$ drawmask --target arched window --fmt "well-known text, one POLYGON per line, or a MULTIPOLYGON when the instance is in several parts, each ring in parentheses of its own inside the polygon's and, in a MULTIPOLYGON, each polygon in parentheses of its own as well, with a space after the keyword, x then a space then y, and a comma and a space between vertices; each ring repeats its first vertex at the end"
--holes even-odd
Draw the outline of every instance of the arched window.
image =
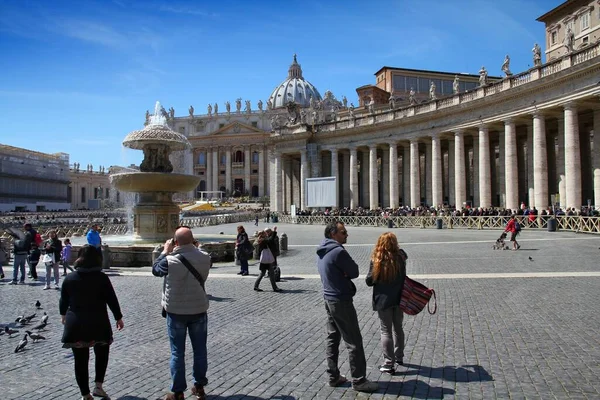
POLYGON ((235 152, 234 157, 234 162, 239 163, 243 163, 244 161, 244 152, 240 150, 239 150, 235 152))
POLYGON ((198 164, 201 165, 206 165, 206 153, 204 152, 200 152, 198 156, 198 164))
POLYGON ((259 162, 259 153, 256 151, 254 151, 252 155, 252 163, 254 164, 258 164, 259 162))

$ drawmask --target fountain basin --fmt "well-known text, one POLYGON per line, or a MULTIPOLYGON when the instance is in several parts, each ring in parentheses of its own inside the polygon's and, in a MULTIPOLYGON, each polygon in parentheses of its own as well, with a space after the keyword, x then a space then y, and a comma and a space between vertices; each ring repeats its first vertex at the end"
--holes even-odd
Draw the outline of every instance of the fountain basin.
POLYGON ((111 184, 118 189, 125 192, 185 192, 194 190, 197 186, 200 180, 200 176, 170 173, 152 172, 127 172, 125 173, 114 174, 110 176, 111 184))

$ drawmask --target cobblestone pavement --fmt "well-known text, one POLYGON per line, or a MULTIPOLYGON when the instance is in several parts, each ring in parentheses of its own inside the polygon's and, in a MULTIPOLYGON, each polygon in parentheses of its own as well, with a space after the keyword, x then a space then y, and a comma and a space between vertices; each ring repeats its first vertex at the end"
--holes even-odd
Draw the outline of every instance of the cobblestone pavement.
MULTIPOLYGON (((404 398, 427 399, 600 399, 600 317, 597 311, 600 300, 599 237, 559 232, 554 233, 523 231, 520 251, 495 251, 490 248, 500 231, 394 229, 409 255, 408 273, 437 291, 438 312, 434 315, 405 316, 405 365, 392 376, 380 373, 376 367, 382 362, 378 320, 371 307, 371 290, 364 283, 370 253, 378 235, 388 229, 369 227, 349 227, 348 250, 362 268, 355 303, 359 317, 368 364, 368 378, 380 383, 380 390, 372 395, 355 393, 349 386, 330 388, 326 383, 324 354, 325 314, 315 262, 315 245, 322 238, 323 226, 279 225, 279 231, 289 236, 290 249, 280 260, 283 293, 271 293, 268 282, 263 281, 261 294, 252 290, 254 278, 235 275, 240 268, 229 262, 215 265, 205 286, 212 297, 209 313, 209 399, 381 399, 404 398)), ((169 350, 165 321, 160 316, 161 279, 149 276, 149 269, 109 271, 123 309, 125 330, 115 333, 105 387, 113 399, 132 400, 157 399, 169 390, 169 350)), ((21 336, 0 335, 0 399, 78 399, 71 353, 60 345, 62 330, 58 313, 58 291, 43 291, 41 281, 12 287, 5 278, 0 284, 0 327, 13 322, 17 315, 35 312, 34 303, 39 299, 51 318, 43 341, 29 345, 17 355, 13 351, 21 336)), ((235 224, 195 229, 196 233, 235 233, 235 224)), ((340 355, 342 373, 350 375, 346 350, 340 355)), ((187 356, 188 374, 191 383, 191 357, 187 356)), ((250 232, 255 228, 249 222, 246 229, 250 232)), ((256 276, 256 264, 250 270, 256 276)))

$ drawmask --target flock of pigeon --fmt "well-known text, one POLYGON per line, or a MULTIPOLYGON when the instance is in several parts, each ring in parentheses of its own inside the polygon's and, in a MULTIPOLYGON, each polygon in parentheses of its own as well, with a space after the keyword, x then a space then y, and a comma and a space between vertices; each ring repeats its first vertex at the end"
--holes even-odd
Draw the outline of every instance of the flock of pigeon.
MULTIPOLYGON (((28 337, 35 343, 40 340, 45 340, 45 337, 40 334, 41 331, 44 331, 48 323, 49 316, 44 312, 39 322, 35 326, 29 327, 33 324, 33 320, 36 318, 37 312, 27 316, 21 315, 15 319, 15 323, 23 329, 26 329, 22 339, 15 348, 14 352, 17 353, 24 350, 28 343, 28 337)), ((7 334, 9 338, 18 337, 20 331, 16 329, 13 329, 5 325, 4 330, 0 330, 0 335, 7 334)), ((41 304, 38 299, 35 304, 36 310, 42 310, 41 304)))

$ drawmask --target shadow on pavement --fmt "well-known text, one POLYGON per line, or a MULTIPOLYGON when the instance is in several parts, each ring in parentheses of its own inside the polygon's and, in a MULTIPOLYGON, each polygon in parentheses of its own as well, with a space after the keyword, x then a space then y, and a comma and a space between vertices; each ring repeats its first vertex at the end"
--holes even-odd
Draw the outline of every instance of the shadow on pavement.
POLYGON ((207 394, 207 399, 210 400, 264 400, 268 399, 275 400, 296 400, 296 398, 292 396, 286 395, 279 395, 273 396, 266 398, 254 396, 250 396, 242 394, 229 395, 224 397, 223 396, 207 394))
POLYGON ((443 379, 444 381, 463 382, 472 382, 477 381, 481 382, 488 381, 493 381, 493 377, 482 367, 479 365, 466 365, 458 367, 454 366, 447 366, 434 368, 405 363, 404 367, 416 369, 414 371, 408 370, 403 373, 405 375, 419 375, 439 379, 443 379))
POLYGON ((236 301, 231 298, 219 297, 208 294, 207 296, 210 301, 223 302, 231 302, 236 301))
POLYGON ((281 287, 282 291, 281 293, 299 294, 302 293, 316 293, 318 292, 313 290, 295 289, 289 289, 285 287, 281 287))
POLYGON ((290 281, 303 280, 306 278, 298 277, 281 277, 282 281, 290 281))
POLYGON ((149 400, 149 399, 145 397, 141 397, 135 396, 126 395, 126 396, 119 397, 115 400, 149 400))
POLYGON ((455 393, 454 389, 431 386, 416 379, 403 382, 390 382, 387 387, 386 393, 396 396, 406 396, 418 399, 442 399, 446 396, 451 395, 455 393))

